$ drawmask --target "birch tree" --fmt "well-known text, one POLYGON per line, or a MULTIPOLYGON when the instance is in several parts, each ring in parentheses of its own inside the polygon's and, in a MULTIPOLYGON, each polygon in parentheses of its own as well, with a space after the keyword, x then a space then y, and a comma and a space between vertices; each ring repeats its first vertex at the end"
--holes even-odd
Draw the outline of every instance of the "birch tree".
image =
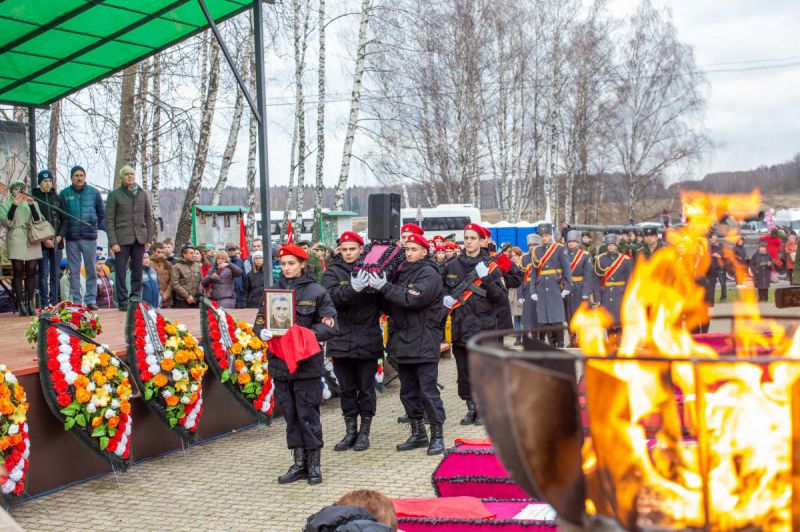
POLYGON ((362 0, 359 25, 353 86, 351 94, 349 114, 343 149, 341 167, 334 200, 334 210, 340 211, 344 209, 345 190, 348 180, 353 147, 358 120, 362 88, 362 79, 364 75, 368 43, 367 38, 372 0, 362 0))
POLYGON ((325 0, 318 0, 318 90, 317 113, 317 146, 315 191, 314 196, 313 229, 312 241, 317 242, 321 240, 322 228, 322 205, 324 186, 325 127, 326 63, 325 32, 325 0))
POLYGON ((218 178, 212 193, 210 205, 219 205, 222 193, 226 186, 229 174, 237 144, 243 111, 244 111, 244 98, 242 92, 237 89, 234 105, 233 114, 226 144, 223 154, 218 178))
POLYGON ((161 148, 160 144, 161 128, 161 54, 157 53, 153 57, 152 75, 153 79, 153 86, 152 90, 153 106, 152 132, 150 136, 151 142, 151 146, 150 150, 151 156, 150 176, 151 204, 151 210, 155 228, 159 228, 158 220, 160 217, 160 186, 161 148))
POLYGON ((54 175, 57 175, 59 134, 61 114, 61 102, 57 101, 51 105, 50 110, 49 135, 48 138, 47 167, 54 175))
POLYGON ((137 126, 135 118, 135 96, 138 67, 133 65, 123 71, 122 76, 122 88, 120 100, 116 157, 116 161, 113 170, 114 175, 113 188, 119 186, 120 178, 118 174, 121 167, 132 160, 134 145, 134 136, 137 126))
POLYGON ((304 86, 303 81, 307 46, 310 11, 310 2, 305 2, 303 6, 304 14, 301 15, 301 0, 293 0, 293 13, 295 72, 295 86, 296 98, 295 119, 297 126, 298 145, 297 150, 297 182, 294 195, 294 203, 296 212, 294 230, 296 238, 302 231, 302 212, 304 208, 305 184, 305 162, 307 155, 305 121, 305 109, 304 86))

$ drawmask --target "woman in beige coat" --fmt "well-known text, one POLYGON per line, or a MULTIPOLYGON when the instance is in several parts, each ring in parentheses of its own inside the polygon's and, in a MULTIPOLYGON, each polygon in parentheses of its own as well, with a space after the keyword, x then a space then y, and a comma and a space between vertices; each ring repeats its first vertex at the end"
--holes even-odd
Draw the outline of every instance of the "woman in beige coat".
POLYGON ((42 257, 40 243, 29 244, 27 227, 31 222, 40 220, 42 216, 32 197, 26 194, 24 182, 16 181, 9 186, 10 197, 0 205, 0 223, 7 228, 6 243, 13 270, 13 278, 12 285, 20 316, 34 316, 34 308, 33 301, 37 280, 38 261, 42 257))

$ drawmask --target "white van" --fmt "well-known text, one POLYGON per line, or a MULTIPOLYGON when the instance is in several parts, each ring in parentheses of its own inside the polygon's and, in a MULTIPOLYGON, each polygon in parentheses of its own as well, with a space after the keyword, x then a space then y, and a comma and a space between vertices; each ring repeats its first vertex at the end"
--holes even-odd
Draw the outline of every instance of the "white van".
POLYGON ((778 210, 775 214, 775 222, 776 226, 792 229, 796 231, 800 231, 800 208, 791 208, 785 209, 778 210))
POLYGON ((422 216, 421 226, 425 233, 425 237, 430 240, 437 235, 445 237, 455 234, 455 241, 463 241, 463 231, 465 226, 470 223, 481 223, 481 215, 479 209, 470 204, 442 204, 432 208, 405 208, 401 210, 402 224, 411 223, 420 224, 418 217, 422 216))

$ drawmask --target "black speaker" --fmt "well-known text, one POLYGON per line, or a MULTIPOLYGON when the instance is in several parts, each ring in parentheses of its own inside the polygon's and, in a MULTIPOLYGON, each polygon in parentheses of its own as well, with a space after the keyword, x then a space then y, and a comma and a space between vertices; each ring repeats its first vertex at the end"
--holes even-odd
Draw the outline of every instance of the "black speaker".
POLYGON ((400 236, 401 220, 401 199, 399 194, 393 193, 378 193, 376 194, 370 194, 368 200, 368 238, 371 240, 399 240, 400 236))

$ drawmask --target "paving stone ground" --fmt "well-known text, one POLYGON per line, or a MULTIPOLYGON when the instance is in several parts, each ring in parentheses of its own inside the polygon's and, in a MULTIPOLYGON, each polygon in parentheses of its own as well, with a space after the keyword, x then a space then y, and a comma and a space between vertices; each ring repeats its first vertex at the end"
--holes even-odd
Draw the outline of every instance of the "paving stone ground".
MULTIPOLYGON (((248 530, 301 531, 307 516, 351 490, 358 488, 377 489, 391 497, 433 497, 431 475, 441 457, 428 457, 423 450, 404 453, 396 452, 394 446, 408 436, 408 426, 395 423, 402 410, 398 395, 399 383, 395 381, 379 396, 377 417, 373 424, 372 447, 366 452, 333 452, 333 446, 341 436, 343 428, 338 400, 329 401, 322 406, 322 420, 326 443, 322 458, 324 482, 316 487, 302 482, 280 487, 275 478, 286 471, 291 458, 285 444, 283 419, 277 419, 266 429, 252 428, 192 447, 188 454, 174 453, 137 465, 119 478, 119 484, 113 475, 108 475, 26 502, 10 513, 28 531, 206 530, 248 530)), ((442 393, 448 417, 445 427, 446 444, 451 445, 455 437, 478 437, 486 435, 483 427, 463 427, 457 424, 464 412, 464 404, 457 398, 455 362, 452 358, 441 360, 439 381, 446 386, 442 393)), ((785 316, 798 316, 797 309, 777 309, 771 304, 762 306, 762 311, 785 316)), ((732 304, 718 304, 713 311, 716 315, 731 314, 732 304)), ((724 332, 727 324, 712 325, 712 332, 724 332)))

